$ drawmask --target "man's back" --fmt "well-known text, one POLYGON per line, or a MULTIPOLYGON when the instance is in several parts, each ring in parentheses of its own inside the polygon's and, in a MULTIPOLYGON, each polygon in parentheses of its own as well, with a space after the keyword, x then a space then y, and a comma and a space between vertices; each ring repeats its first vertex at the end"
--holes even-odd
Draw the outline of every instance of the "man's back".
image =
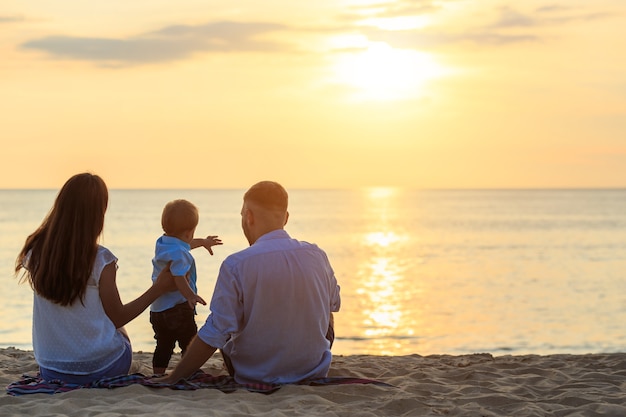
POLYGON ((205 343, 219 347, 230 359, 235 370, 235 378, 240 382, 292 383, 305 379, 326 376, 331 362, 330 343, 326 338, 331 312, 340 310, 339 287, 325 253, 315 245, 291 239, 283 229, 270 232, 260 238, 250 247, 228 257, 222 265, 211 305, 211 314, 198 334, 205 343))

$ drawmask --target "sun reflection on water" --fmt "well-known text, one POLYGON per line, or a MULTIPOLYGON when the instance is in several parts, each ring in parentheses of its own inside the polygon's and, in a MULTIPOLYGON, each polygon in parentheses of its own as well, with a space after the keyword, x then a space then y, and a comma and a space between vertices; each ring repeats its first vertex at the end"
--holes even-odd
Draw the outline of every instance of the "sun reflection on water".
POLYGON ((398 242, 403 239, 402 237, 393 232, 386 231, 388 232, 373 232, 366 235, 365 238, 366 243, 370 245, 376 245, 384 247, 388 247, 393 244, 398 242))
POLYGON ((365 201, 366 219, 363 232, 358 243, 368 255, 362 257, 357 273, 358 283, 356 290, 360 311, 361 333, 359 337, 372 340, 370 348, 373 354, 397 354, 408 340, 415 337, 416 322, 420 319, 410 311, 407 315, 407 307, 411 302, 412 295, 416 288, 410 288, 407 275, 408 263, 403 257, 403 251, 410 238, 400 228, 402 212, 400 204, 402 191, 394 188, 379 188, 366 189, 364 193, 365 201))
POLYGON ((395 285, 399 279, 399 275, 390 268, 390 258, 379 258, 372 261, 371 268, 371 272, 367 275, 367 279, 364 283, 363 287, 357 290, 357 294, 367 297, 374 308, 364 310, 365 316, 364 324, 367 326, 366 335, 371 337, 385 335, 398 328, 404 315, 398 307, 397 303, 393 302, 395 291, 395 285))

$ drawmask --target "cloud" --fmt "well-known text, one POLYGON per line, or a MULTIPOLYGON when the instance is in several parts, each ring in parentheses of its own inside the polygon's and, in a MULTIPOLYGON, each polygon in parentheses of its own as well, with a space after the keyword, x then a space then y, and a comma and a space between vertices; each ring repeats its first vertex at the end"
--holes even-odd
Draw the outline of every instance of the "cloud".
POLYGON ((491 31, 482 31, 478 30, 457 34, 451 34, 420 31, 416 30, 396 31, 386 31, 372 28, 366 32, 366 36, 372 41, 385 42, 391 46, 402 49, 428 49, 440 46, 469 42, 477 44, 488 45, 503 45, 524 42, 532 42, 540 40, 535 35, 519 35, 501 34, 491 31))
POLYGON ((561 6, 562 5, 550 4, 552 5, 548 5, 540 7, 535 11, 540 12, 554 12, 567 11, 571 10, 571 7, 561 6))
POLYGON ((363 25, 363 22, 371 19, 420 16, 430 14, 435 14, 443 10, 446 3, 458 3, 458 0, 437 1, 431 0, 397 0, 390 2, 383 2, 349 7, 351 13, 341 15, 340 19, 344 22, 350 22, 349 27, 341 30, 356 32, 363 34, 371 41, 378 42, 385 42, 393 47, 405 49, 426 49, 441 46, 468 42, 480 45, 502 45, 536 41, 540 38, 533 34, 516 34, 502 33, 501 29, 513 26, 518 26, 530 27, 535 25, 535 20, 528 16, 508 8, 499 9, 498 19, 495 24, 481 27, 469 28, 455 33, 430 27, 401 30, 388 30, 372 25, 363 25))
POLYGON ((398 1, 355 6, 350 7, 350 11, 354 11, 361 19, 364 15, 373 16, 379 18, 383 18, 421 15, 431 13, 441 9, 440 2, 429 0, 396 0, 398 1))
POLYGON ((514 28, 555 25, 578 21, 589 21, 613 17, 614 14, 607 12, 596 12, 592 13, 586 12, 578 12, 575 8, 553 5, 541 7, 530 13, 523 13, 515 10, 509 7, 504 7, 500 9, 499 16, 494 24, 491 25, 492 28, 514 28))
POLYGON ((5 23, 9 23, 20 22, 25 20, 23 17, 19 16, 1 16, 0 14, 0 24, 5 23))
MULTIPOLYGON (((372 26, 360 27, 359 31, 373 41, 385 42, 394 47, 406 49, 421 49, 468 42, 478 45, 496 46, 520 43, 537 42, 542 40, 541 32, 537 32, 540 28, 565 24, 577 21, 586 21, 613 17, 613 14, 606 12, 596 12, 592 13, 556 5, 548 5, 529 12, 522 12, 510 7, 503 7, 496 10, 496 18, 491 24, 469 28, 457 33, 438 31, 432 28, 389 31, 372 26)), ((425 0, 421 1, 401 0, 390 4, 394 5, 396 11, 412 6, 415 13, 437 13, 439 3, 425 0)), ((385 3, 365 6, 359 10, 364 10, 368 7, 369 16, 390 16, 391 7, 385 3)), ((353 17, 355 22, 364 17, 353 17)))
POLYGON ((516 11, 510 8, 506 7, 501 10, 500 15, 498 19, 491 27, 497 28, 520 27, 531 27, 537 25, 538 21, 534 18, 516 11))
MULTIPOLYGON (((130 37, 116 38, 67 36, 51 36, 31 40, 22 44, 20 48, 45 52, 54 58, 93 62, 103 66, 128 66, 149 63, 160 63, 186 59, 195 54, 214 52, 282 52, 291 50, 292 46, 272 40, 266 36, 279 32, 307 32, 323 36, 333 33, 361 33, 371 41, 387 42, 390 46, 405 49, 425 49, 461 43, 492 46, 541 41, 541 34, 537 32, 541 27, 564 24, 571 21, 597 19, 609 17, 610 13, 590 13, 572 8, 555 5, 548 5, 529 12, 523 12, 511 7, 495 8, 496 16, 490 24, 467 28, 454 33, 432 27, 390 31, 374 26, 364 26, 363 22, 373 18, 388 18, 413 16, 437 13, 447 3, 458 3, 458 0, 401 0, 386 2, 348 7, 348 14, 336 16, 340 22, 337 26, 317 27, 297 27, 265 22, 233 22, 229 21, 213 22, 200 25, 174 25, 130 37)), ((0 22, 19 21, 20 17, 0 17, 0 22)))
POLYGON ((173 61, 186 58, 196 53, 207 52, 272 52, 286 49, 285 45, 270 41, 264 41, 258 38, 263 35, 286 29, 283 25, 257 22, 245 23, 223 21, 194 26, 190 25, 176 25, 132 37, 119 39, 111 38, 52 36, 29 41, 21 45, 22 48, 42 51, 51 55, 55 58, 97 62, 103 64, 132 65, 173 61))

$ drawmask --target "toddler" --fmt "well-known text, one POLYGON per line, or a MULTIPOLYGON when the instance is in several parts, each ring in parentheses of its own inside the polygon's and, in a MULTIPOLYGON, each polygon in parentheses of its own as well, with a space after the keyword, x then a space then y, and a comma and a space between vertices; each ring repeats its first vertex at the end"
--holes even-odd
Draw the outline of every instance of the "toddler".
POLYGON ((156 376, 165 373, 177 341, 183 355, 188 345, 197 332, 197 326, 195 322, 195 305, 199 303, 206 305, 204 299, 197 294, 195 261, 189 250, 199 247, 204 246, 212 256, 212 246, 222 244, 221 240, 214 236, 208 236, 203 239, 193 238, 199 219, 198 210, 193 204, 186 200, 179 199, 167 203, 163 210, 161 222, 164 233, 156 242, 152 279, 154 281, 162 270, 169 264, 170 271, 176 284, 177 291, 169 292, 159 297, 151 304, 150 315, 150 320, 155 334, 156 346, 153 357, 153 371, 156 376))

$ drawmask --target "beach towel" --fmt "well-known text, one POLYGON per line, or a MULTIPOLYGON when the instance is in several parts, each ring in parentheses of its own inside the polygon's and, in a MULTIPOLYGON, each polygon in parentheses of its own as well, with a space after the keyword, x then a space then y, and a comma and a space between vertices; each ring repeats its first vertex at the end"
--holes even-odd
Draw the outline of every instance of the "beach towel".
MULTIPOLYGON (((174 384, 155 382, 149 377, 139 373, 101 379, 84 385, 66 383, 58 380, 46 381, 37 376, 23 375, 21 380, 11 383, 6 389, 8 395, 15 396, 40 393, 51 394, 61 393, 79 389, 106 388, 110 389, 138 384, 155 388, 166 388, 180 390, 217 389, 226 393, 233 392, 240 389, 266 394, 271 394, 279 389, 284 385, 278 384, 255 383, 251 384, 239 384, 231 376, 225 375, 213 376, 200 370, 187 379, 181 380, 174 384)), ((383 386, 392 387, 392 385, 377 380, 349 377, 328 377, 324 378, 304 381, 297 384, 314 386, 352 384, 372 384, 383 386)))

